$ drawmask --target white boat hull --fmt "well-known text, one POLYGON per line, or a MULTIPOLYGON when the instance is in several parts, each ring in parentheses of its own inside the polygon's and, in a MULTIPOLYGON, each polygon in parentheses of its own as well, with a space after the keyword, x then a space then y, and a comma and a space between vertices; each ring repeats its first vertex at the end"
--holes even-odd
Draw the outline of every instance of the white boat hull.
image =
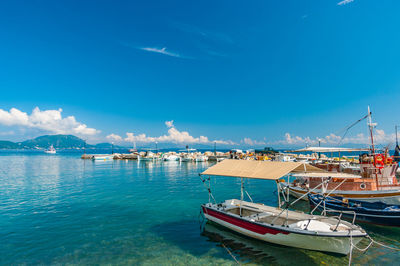
POLYGON ((93 160, 97 161, 101 161, 112 160, 114 159, 114 155, 110 155, 108 156, 95 156, 94 155, 93 160))
MULTIPOLYGON (((249 237, 261 240, 266 242, 298 248, 327 252, 337 253, 346 255, 350 252, 351 242, 350 237, 342 236, 322 236, 307 234, 296 233, 285 231, 283 226, 278 226, 272 227, 264 226, 230 216, 214 210, 206 209, 203 206, 203 211, 205 218, 224 227, 249 237), (281 227, 284 230, 280 230, 281 227)), ((364 237, 352 237, 352 241, 354 245, 360 242, 364 237)))

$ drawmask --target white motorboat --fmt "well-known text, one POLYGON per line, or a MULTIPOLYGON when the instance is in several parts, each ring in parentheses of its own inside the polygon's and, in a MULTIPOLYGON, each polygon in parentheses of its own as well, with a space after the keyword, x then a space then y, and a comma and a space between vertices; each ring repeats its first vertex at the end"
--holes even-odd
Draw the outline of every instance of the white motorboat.
POLYGON ((180 158, 181 162, 192 162, 194 160, 194 156, 191 154, 182 154, 181 159, 180 158))
POLYGON ((93 155, 92 159, 96 161, 103 161, 112 160, 114 159, 114 155, 113 154, 111 155, 97 154, 99 155, 93 155))
POLYGON ((278 154, 276 155, 275 156, 275 161, 286 162, 294 162, 295 160, 296 159, 292 156, 285 154, 278 154))
POLYGON ((208 176, 222 176, 241 177, 241 199, 230 199, 220 203, 216 203, 210 188, 211 183, 210 179, 201 179, 206 186, 208 180, 209 203, 203 204, 202 209, 205 218, 222 226, 249 237, 276 244, 305 249, 344 254, 349 254, 353 246, 360 242, 367 234, 362 228, 354 224, 337 218, 318 215, 313 215, 287 209, 296 202, 289 203, 289 190, 282 187, 280 179, 290 173, 309 172, 315 172, 322 177, 326 177, 330 174, 307 164, 296 162, 280 162, 233 160, 225 160, 211 167, 201 174, 208 176), (279 207, 273 207, 251 202, 244 201, 244 191, 252 202, 251 197, 244 189, 243 178, 249 178, 275 180, 278 187, 278 192, 284 196, 284 203, 279 199, 279 207), (212 198, 215 203, 211 203, 212 198))
POLYGON ((52 144, 48 149, 44 151, 45 153, 50 154, 56 154, 56 150, 53 146, 52 144))
POLYGON ((180 157, 178 155, 174 154, 166 154, 163 156, 163 160, 166 161, 179 161, 180 159, 180 157))
POLYGON ((144 152, 140 152, 138 156, 138 160, 143 161, 154 161, 159 159, 158 155, 150 151, 146 151, 144 152))
POLYGON ((208 158, 206 155, 198 154, 199 155, 195 155, 194 160, 196 162, 205 162, 209 159, 208 158))

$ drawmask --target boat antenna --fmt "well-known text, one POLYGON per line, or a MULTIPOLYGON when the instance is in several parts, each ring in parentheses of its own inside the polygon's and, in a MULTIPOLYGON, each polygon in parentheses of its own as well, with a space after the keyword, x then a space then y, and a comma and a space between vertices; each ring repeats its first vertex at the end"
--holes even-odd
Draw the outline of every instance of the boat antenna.
POLYGON ((397 126, 398 128, 397 124, 395 127, 396 135, 396 145, 394 155, 394 159, 397 163, 398 162, 400 161, 400 148, 398 144, 397 131, 397 126))
POLYGON ((368 114, 361 118, 357 120, 357 121, 346 127, 342 130, 339 133, 339 134, 344 131, 344 133, 339 142, 338 144, 339 146, 350 129, 360 122, 369 117, 371 113, 370 114, 369 107, 368 108, 368 114))

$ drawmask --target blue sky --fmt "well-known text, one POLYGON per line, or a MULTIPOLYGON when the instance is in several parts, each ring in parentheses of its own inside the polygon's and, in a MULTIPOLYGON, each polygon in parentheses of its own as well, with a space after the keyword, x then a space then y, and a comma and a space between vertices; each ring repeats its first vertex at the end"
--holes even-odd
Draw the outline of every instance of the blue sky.
MULTIPOLYGON (((209 143, 218 140, 239 145, 302 145, 338 132, 365 114, 370 104, 383 143, 392 140, 395 124, 400 124, 397 105, 400 99, 400 68, 399 1, 370 1, 366 0, 340 1, 287 0, 283 1, 21 1, 3 1, 0 5, 0 89, 0 129, 1 139, 18 140, 46 133, 75 133, 95 142, 106 140, 110 134, 119 135, 114 140, 123 142, 127 133, 146 134, 144 141, 186 142, 201 143, 200 136, 206 137, 209 143), (34 117, 30 114, 36 106, 42 111, 62 109, 62 119, 73 115, 75 122, 62 120, 54 113, 37 113, 34 117), (28 121, 9 114, 12 107, 28 115, 28 121), (83 125, 95 131, 81 130, 83 125), (172 120, 173 124, 166 126, 165 122, 172 120)), ((364 122, 350 132, 352 142, 358 143, 359 133, 367 134, 364 122)))

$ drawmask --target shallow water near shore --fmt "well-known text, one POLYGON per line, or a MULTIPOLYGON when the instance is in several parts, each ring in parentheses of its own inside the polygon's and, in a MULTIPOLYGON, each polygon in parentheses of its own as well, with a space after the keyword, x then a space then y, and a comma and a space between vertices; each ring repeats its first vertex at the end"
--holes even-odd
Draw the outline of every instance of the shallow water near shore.
MULTIPOLYGON (((201 225, 200 204, 208 201, 208 195, 198 175, 213 163, 146 162, 128 161, 114 161, 96 162, 80 159, 80 154, 67 152, 54 155, 24 152, 2 152, 0 155, 0 261, 1 265, 20 264, 143 264, 147 265, 174 264, 182 265, 193 264, 235 265, 235 261, 226 249, 231 251, 237 260, 243 263, 285 265, 294 264, 319 264, 342 265, 348 263, 348 257, 273 245, 247 238, 209 223, 201 225)), ((400 252, 374 246, 365 255, 354 251, 353 262, 357 264, 393 264, 400 261, 400 252)), ((245 185, 255 202, 277 205, 274 182, 246 179, 245 185)), ((226 177, 212 178, 212 189, 217 201, 240 197, 240 180, 226 177)), ((388 245, 400 248, 400 229, 363 225, 373 238, 388 245)), ((368 245, 368 241, 363 241, 362 246, 368 245)))

